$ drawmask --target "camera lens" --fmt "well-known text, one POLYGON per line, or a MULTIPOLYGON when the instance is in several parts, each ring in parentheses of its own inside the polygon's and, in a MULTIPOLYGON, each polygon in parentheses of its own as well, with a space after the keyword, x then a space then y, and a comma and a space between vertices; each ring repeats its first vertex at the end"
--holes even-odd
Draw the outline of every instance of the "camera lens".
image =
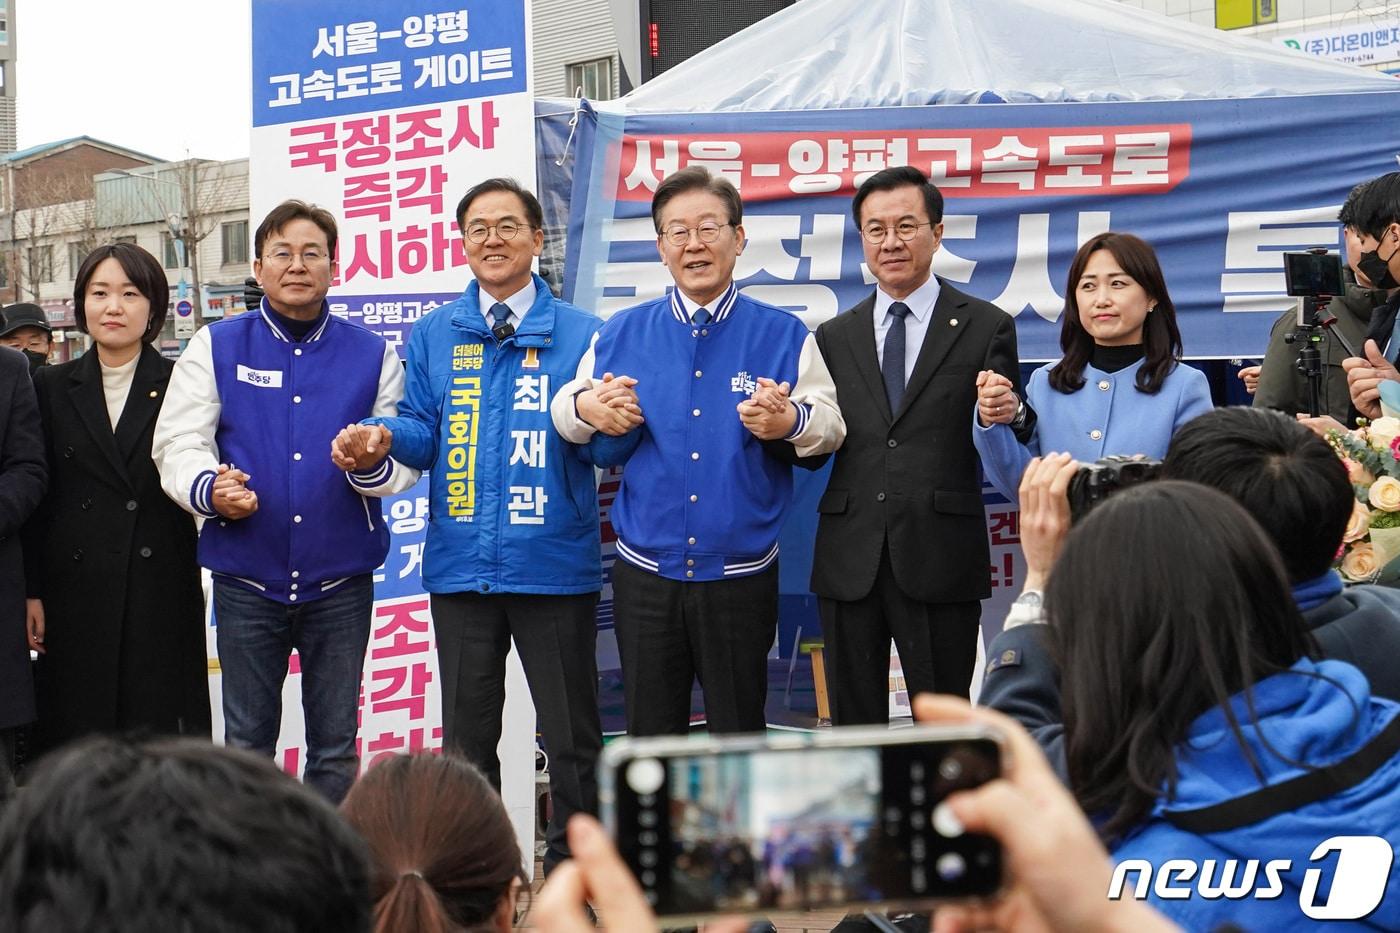
POLYGON ((954 852, 949 852, 939 857, 935 865, 936 870, 940 878, 946 882, 955 882, 961 879, 966 871, 966 862, 962 856, 954 852))
POLYGON ((939 774, 944 780, 953 781, 961 777, 963 770, 961 762, 953 757, 946 757, 939 763, 939 774))
POLYGON ((655 793, 662 785, 665 777, 663 765, 657 759, 645 758, 632 761, 626 769, 626 777, 629 788, 639 795, 646 795, 655 793))

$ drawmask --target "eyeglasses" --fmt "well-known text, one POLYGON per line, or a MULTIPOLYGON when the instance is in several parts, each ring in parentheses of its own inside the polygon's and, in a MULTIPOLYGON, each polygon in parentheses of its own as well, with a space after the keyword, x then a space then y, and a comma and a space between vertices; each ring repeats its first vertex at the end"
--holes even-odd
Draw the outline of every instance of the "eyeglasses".
POLYGON ((328 253, 314 247, 305 249, 298 253, 286 248, 279 248, 272 251, 264 257, 264 261, 280 266, 290 265, 294 257, 299 256, 303 264, 308 266, 317 265, 329 258, 328 253))
POLYGON ((892 229, 900 241, 908 241, 914 238, 922 227, 933 226, 932 222, 920 223, 909 222, 905 221, 891 227, 876 223, 869 224, 860 231, 866 241, 872 244, 882 244, 886 239, 892 229))
POLYGON ((683 246, 688 244, 692 231, 702 243, 713 243, 718 239, 722 230, 726 227, 735 225, 728 223, 722 224, 711 221, 707 221, 693 228, 678 223, 669 226, 659 234, 670 244, 674 246, 683 246))
POLYGON ((502 221, 496 224, 473 223, 468 226, 465 233, 466 237, 470 242, 478 244, 483 243, 488 239, 493 229, 500 239, 508 241, 516 237, 522 229, 531 229, 530 225, 511 221, 502 221))

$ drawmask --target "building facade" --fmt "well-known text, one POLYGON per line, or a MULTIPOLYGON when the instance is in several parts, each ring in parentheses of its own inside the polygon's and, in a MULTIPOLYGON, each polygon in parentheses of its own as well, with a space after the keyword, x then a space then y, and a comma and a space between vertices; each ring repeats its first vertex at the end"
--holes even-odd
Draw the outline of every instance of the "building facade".
POLYGON ((85 255, 103 243, 123 241, 139 244, 162 262, 171 291, 172 311, 157 346, 171 356, 203 321, 243 312, 244 279, 251 272, 247 159, 219 162, 196 160, 168 163, 86 137, 38 147, 0 159, 0 248, 4 253, 0 302, 28 301, 41 305, 55 329, 55 362, 70 359, 85 351, 90 340, 76 329, 72 284, 85 255), (186 315, 175 313, 181 302, 188 302, 186 315))
POLYGON ((1400 74, 1400 0, 1118 0, 1128 5, 1211 28, 1219 28, 1319 57, 1391 74, 1400 74))

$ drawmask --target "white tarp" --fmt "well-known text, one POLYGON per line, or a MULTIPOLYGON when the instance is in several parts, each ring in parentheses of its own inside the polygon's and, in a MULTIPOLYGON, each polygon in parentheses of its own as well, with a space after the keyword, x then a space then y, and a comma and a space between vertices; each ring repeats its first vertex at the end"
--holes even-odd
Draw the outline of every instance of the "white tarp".
POLYGON ((1140 101, 1350 93, 1396 89, 1395 78, 1149 12, 1111 0, 801 0, 664 73, 616 101, 596 103, 598 110, 632 113, 801 110, 995 102, 1140 101))

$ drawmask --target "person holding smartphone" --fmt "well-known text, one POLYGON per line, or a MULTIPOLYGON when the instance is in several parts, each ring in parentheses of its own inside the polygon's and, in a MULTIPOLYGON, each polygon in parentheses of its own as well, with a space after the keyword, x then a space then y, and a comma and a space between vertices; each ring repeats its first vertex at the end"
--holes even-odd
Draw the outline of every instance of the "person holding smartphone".
POLYGON ((1205 375, 1181 363, 1182 345, 1174 308, 1155 252, 1148 243, 1133 234, 1105 232, 1082 244, 1070 264, 1060 340, 1064 355, 1058 362, 1036 370, 1027 384, 1027 400, 1039 418, 1028 442, 1020 442, 1011 428, 1018 410, 1011 381, 1001 374, 987 370, 977 376, 978 397, 973 439, 989 481, 1009 499, 1016 502, 1018 485, 1028 462, 1042 451, 1064 451, 1086 464, 1111 455, 1140 455, 1160 459, 1177 427, 1213 407, 1205 375))

